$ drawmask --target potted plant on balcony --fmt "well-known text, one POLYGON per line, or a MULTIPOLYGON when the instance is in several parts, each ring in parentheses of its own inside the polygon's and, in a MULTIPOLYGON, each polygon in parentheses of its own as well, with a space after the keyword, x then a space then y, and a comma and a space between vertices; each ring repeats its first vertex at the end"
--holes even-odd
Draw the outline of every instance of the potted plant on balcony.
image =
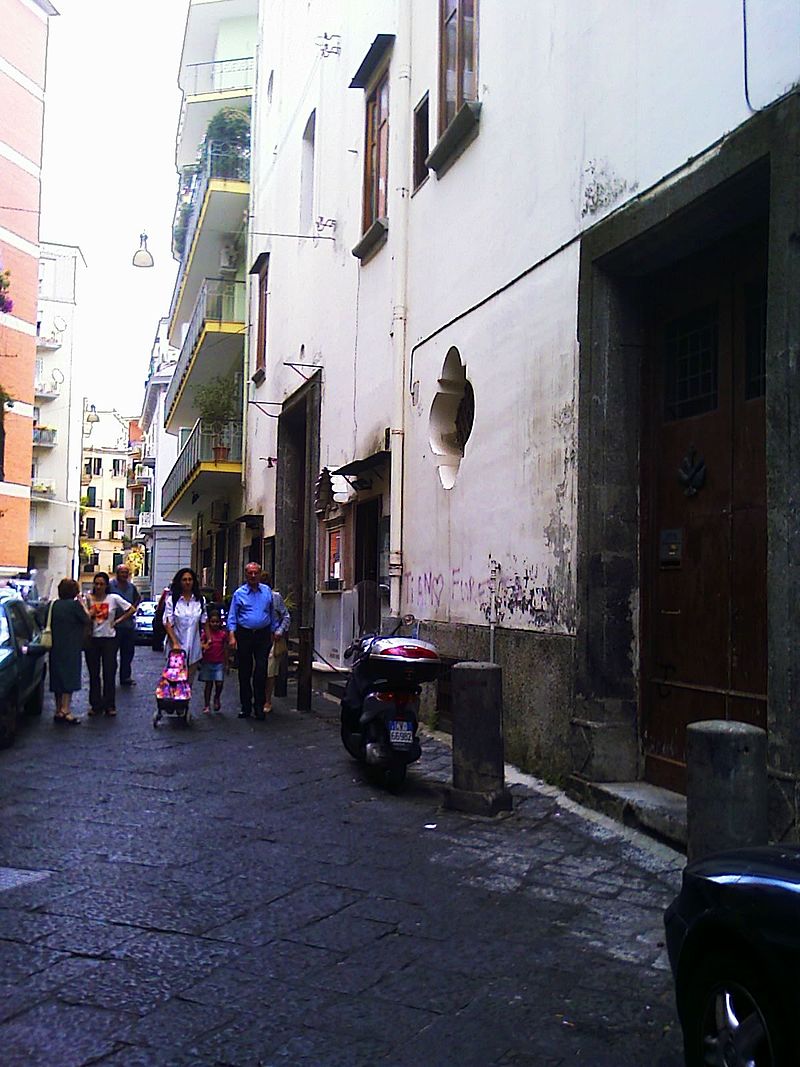
POLYGON ((225 462, 229 455, 229 445, 225 442, 224 435, 225 426, 236 419, 240 412, 240 405, 234 377, 218 375, 207 382, 195 388, 194 397, 202 422, 208 425, 212 433, 212 445, 214 462, 225 462))

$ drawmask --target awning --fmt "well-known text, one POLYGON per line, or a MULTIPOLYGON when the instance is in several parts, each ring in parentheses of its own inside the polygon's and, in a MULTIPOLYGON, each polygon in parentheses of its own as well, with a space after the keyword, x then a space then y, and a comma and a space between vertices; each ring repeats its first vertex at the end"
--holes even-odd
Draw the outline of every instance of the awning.
POLYGON ((366 88, 372 76, 378 68, 387 52, 394 42, 395 34, 378 34, 366 54, 350 83, 350 88, 366 88))
POLYGON ((355 476, 369 470, 377 471, 389 460, 391 453, 387 450, 382 450, 362 459, 355 460, 337 469, 330 472, 331 476, 355 476))

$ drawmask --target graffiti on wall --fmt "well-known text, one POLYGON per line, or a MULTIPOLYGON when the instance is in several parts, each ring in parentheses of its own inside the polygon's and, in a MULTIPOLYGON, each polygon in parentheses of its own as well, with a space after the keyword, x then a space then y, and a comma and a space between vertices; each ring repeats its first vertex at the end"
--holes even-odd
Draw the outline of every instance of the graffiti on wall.
POLYGON ((575 597, 570 567, 545 568, 512 557, 503 568, 491 555, 487 561, 487 572, 480 576, 471 575, 459 568, 454 568, 447 573, 428 571, 409 571, 404 574, 404 595, 406 609, 424 618, 427 613, 435 617, 450 613, 460 614, 470 607, 486 622, 526 627, 572 629, 575 623, 575 597))

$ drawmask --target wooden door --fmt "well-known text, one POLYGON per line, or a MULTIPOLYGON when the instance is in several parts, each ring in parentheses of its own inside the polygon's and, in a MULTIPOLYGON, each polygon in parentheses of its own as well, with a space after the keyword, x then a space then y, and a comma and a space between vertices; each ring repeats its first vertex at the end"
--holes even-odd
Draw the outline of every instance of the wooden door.
POLYGON ((767 668, 765 395, 766 241, 764 233, 750 231, 655 278, 649 296, 648 357, 644 366, 641 481, 642 666, 641 699, 646 778, 652 782, 685 793, 685 726, 702 719, 731 719, 766 727, 767 668))

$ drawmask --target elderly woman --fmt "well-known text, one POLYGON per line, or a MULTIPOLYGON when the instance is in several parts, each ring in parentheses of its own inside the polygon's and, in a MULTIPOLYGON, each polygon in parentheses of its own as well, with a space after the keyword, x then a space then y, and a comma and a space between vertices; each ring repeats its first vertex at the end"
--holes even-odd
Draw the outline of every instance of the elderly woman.
POLYGON ((199 580, 195 572, 189 568, 182 568, 174 576, 170 591, 166 598, 164 614, 164 625, 168 638, 166 651, 181 649, 185 652, 190 684, 191 684, 202 656, 200 633, 200 626, 207 621, 204 599, 200 592, 199 580))
POLYGON ((52 646, 49 653, 49 667, 50 687, 55 699, 54 723, 73 725, 80 723, 80 719, 72 714, 70 708, 72 693, 81 690, 81 656, 90 623, 90 615, 78 599, 79 587, 77 582, 66 577, 58 585, 58 600, 52 603, 49 614, 52 637, 52 646))
POLYGON ((115 631, 117 625, 134 614, 137 608, 118 594, 108 591, 109 577, 106 572, 97 572, 94 576, 92 593, 86 597, 86 606, 92 621, 92 635, 85 653, 90 679, 90 717, 104 712, 109 717, 116 716, 115 695, 118 643, 115 631))

